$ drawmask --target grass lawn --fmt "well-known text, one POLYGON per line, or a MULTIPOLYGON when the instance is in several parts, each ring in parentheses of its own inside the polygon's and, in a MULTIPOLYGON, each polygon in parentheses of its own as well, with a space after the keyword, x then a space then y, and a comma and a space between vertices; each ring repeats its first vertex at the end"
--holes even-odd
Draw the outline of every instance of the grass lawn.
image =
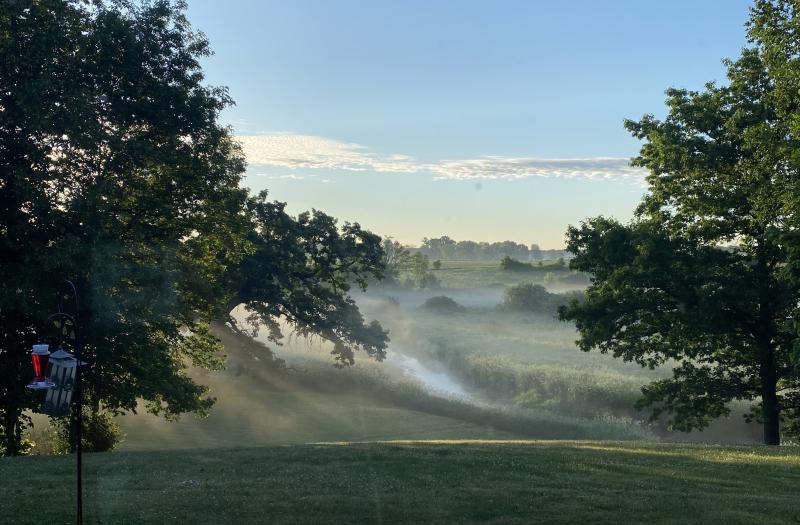
MULTIPOLYGON (((152 452, 120 452, 85 456, 85 500, 87 523, 123 524, 162 523, 218 524, 227 523, 313 524, 334 523, 726 523, 800 523, 800 448, 728 447, 607 442, 400 442, 152 452)), ((71 523, 74 457, 0 458, 0 524, 71 523)))

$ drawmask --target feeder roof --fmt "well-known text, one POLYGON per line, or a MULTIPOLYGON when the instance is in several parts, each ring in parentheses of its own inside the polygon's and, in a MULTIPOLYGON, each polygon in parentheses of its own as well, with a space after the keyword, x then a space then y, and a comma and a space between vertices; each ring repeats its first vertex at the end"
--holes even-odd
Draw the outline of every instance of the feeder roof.
POLYGON ((50 355, 50 359, 53 360, 53 359, 58 360, 74 359, 74 355, 60 348, 55 352, 50 355))

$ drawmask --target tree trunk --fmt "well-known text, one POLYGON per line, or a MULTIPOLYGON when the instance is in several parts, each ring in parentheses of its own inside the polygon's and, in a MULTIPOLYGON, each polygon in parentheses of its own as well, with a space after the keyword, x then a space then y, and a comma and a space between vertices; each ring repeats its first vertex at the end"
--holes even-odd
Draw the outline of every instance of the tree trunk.
POLYGON ((777 385, 778 375, 775 354, 774 337, 776 333, 775 317, 776 309, 774 302, 775 293, 773 287, 774 281, 768 255, 764 247, 770 245, 763 238, 758 241, 758 260, 756 266, 756 279, 759 297, 759 304, 758 327, 755 336, 760 354, 760 370, 764 443, 768 445, 780 445, 780 406, 777 394, 777 385))
POLYGON ((9 410, 6 414, 3 423, 3 441, 4 455, 9 456, 13 456, 18 455, 22 451, 21 434, 19 427, 19 415, 15 411, 9 410))
POLYGON ((777 395, 777 383, 774 356, 774 351, 771 347, 763 350, 761 369, 762 395, 762 412, 764 439, 764 443, 768 445, 780 445, 780 408, 777 395))

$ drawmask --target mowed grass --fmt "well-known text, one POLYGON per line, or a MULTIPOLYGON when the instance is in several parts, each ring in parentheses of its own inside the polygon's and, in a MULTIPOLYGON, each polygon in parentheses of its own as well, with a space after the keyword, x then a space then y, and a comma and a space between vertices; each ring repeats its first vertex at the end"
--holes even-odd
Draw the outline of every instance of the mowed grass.
MULTIPOLYGON (((800 522, 800 450, 795 448, 729 447, 608 442, 452 442, 446 441, 307 445, 280 447, 90 454, 85 459, 85 495, 86 523, 122 524, 163 523, 219 524, 226 523, 318 524, 337 523, 512 523, 709 523, 776 524, 800 522)), ((70 523, 73 517, 74 457, 27 457, 0 459, 0 524, 70 523)))

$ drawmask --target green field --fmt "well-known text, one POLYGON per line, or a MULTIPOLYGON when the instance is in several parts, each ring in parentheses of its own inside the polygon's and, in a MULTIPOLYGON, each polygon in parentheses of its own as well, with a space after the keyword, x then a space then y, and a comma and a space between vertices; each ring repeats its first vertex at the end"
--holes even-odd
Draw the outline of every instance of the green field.
MULTIPOLYGON (((301 446, 156 452, 126 452, 86 455, 86 523, 120 524, 165 523, 217 524, 229 523, 312 524, 341 523, 498 523, 665 523, 786 524, 800 522, 800 450, 795 448, 733 447, 606 442, 438 442, 307 445, 301 446)), ((74 458, 62 457, 0 458, 0 524, 70 524, 72 513, 74 458)))
POLYGON ((434 275, 438 278, 444 288, 460 288, 503 287, 527 281, 528 282, 544 283, 546 278, 552 287, 562 289, 577 289, 586 286, 586 280, 568 269, 556 265, 557 261, 553 260, 542 261, 542 267, 538 267, 538 261, 534 262, 534 268, 528 272, 501 271, 499 261, 442 261, 442 269, 433 271, 434 275))

